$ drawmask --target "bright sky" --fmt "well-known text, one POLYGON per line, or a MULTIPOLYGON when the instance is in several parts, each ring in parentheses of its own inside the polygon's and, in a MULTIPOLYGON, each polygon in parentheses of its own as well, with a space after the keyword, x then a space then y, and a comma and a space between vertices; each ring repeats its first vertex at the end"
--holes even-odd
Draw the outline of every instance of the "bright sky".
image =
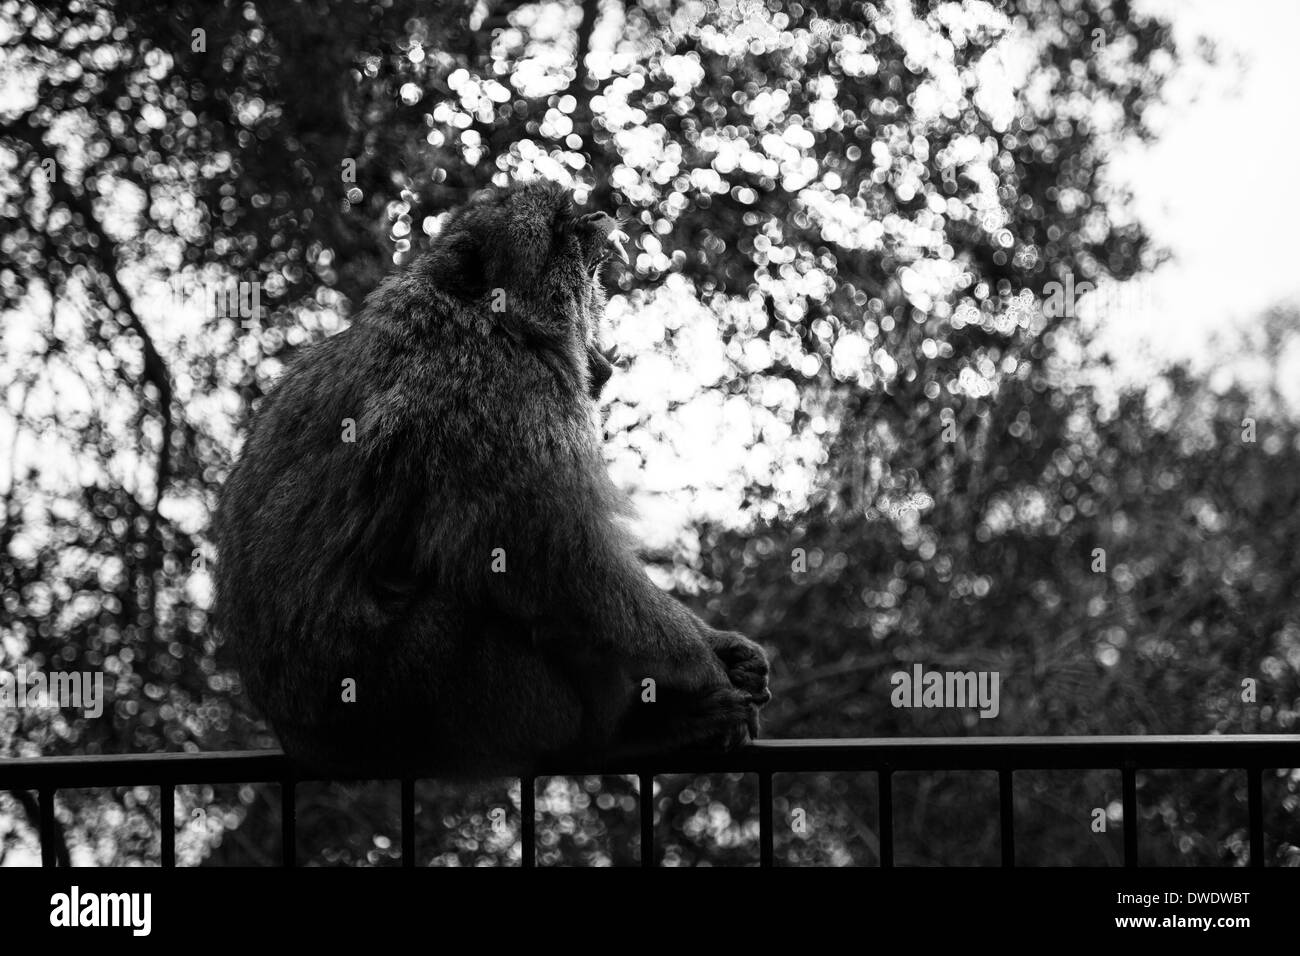
MULTIPOLYGON (((1108 322, 1105 335, 1126 377, 1141 380, 1150 360, 1188 358, 1199 368, 1212 368, 1219 354, 1209 346, 1212 333, 1231 340, 1235 329, 1254 323, 1267 308, 1286 302, 1300 305, 1300 246, 1293 237, 1300 214, 1300 131, 1294 100, 1300 89, 1300 63, 1294 40, 1300 33, 1300 4, 1292 0, 1146 0, 1143 8, 1169 11, 1179 43, 1190 47, 1198 33, 1213 39, 1223 55, 1221 68, 1184 79, 1170 87, 1171 107, 1161 118, 1159 142, 1115 160, 1114 176, 1132 186, 1136 218, 1145 223, 1156 244, 1171 251, 1175 259, 1144 281, 1149 307, 1135 314, 1119 313, 1108 322), (1245 72, 1235 64, 1234 55, 1240 56, 1245 72)), ((1282 382, 1294 409, 1300 410, 1300 350, 1286 357, 1286 367, 1295 371, 1282 382)), ((1251 368, 1238 370, 1249 378, 1251 368)))

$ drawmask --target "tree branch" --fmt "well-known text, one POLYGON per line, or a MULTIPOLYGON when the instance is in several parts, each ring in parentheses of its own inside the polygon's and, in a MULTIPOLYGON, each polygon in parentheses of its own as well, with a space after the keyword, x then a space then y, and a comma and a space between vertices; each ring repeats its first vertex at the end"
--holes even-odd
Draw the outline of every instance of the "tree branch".
MULTIPOLYGON (((174 426, 171 407, 173 392, 168 370, 149 333, 133 307, 132 300, 118 277, 115 265, 120 259, 119 245, 106 232, 95 214, 90 194, 83 188, 81 193, 75 192, 62 177, 56 175, 51 182, 51 190, 56 199, 82 218, 86 228, 99 240, 101 273, 108 281, 117 302, 116 306, 105 297, 105 302, 123 321, 124 326, 138 336, 142 343, 144 381, 154 384, 159 394, 159 413, 163 423, 163 435, 156 468, 155 514, 170 473, 170 440, 174 426)), ((35 128, 18 123, 8 123, 0 131, 28 144, 41 159, 58 160, 35 128)))
MULTIPOLYGON (((83 181, 81 192, 76 191, 58 174, 49 182, 53 197, 82 219, 85 228, 99 241, 94 253, 99 260, 99 272, 108 282, 115 303, 101 290, 103 300, 125 328, 138 336, 142 344, 144 382, 153 384, 158 393, 158 411, 162 424, 162 433, 155 470, 155 499, 148 514, 146 571, 154 572, 162 567, 162 548, 159 507, 170 476, 172 438, 175 424, 172 412, 173 389, 166 364, 133 306, 132 300, 118 276, 116 266, 122 259, 119 244, 110 237, 95 214, 92 198, 83 181)), ((44 140, 39 130, 24 122, 5 123, 0 132, 26 143, 37 157, 57 161, 54 151, 44 140)), ((147 603, 151 611, 152 629, 157 623, 157 592, 151 572, 147 603)))
POLYGON ((574 129, 588 147, 587 153, 590 153, 590 139, 594 131, 591 104, 592 93, 587 84, 589 77, 585 61, 590 49, 591 39, 599 12, 599 0, 582 0, 582 19, 578 27, 575 60, 575 69, 574 78, 569 87, 578 102, 574 112, 574 129))

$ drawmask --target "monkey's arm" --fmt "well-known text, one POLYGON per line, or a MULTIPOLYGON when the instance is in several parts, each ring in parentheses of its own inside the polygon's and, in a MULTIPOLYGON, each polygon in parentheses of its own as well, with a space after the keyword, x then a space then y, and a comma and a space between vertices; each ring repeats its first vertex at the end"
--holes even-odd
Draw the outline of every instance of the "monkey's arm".
POLYGON ((711 688, 736 689, 752 704, 766 701, 767 664, 761 648, 737 633, 716 631, 652 582, 636 555, 633 544, 610 516, 610 504, 617 497, 601 473, 594 481, 585 480, 588 469, 566 475, 562 470, 547 476, 527 499, 528 514, 517 514, 505 553, 505 572, 487 575, 491 603, 521 618, 545 623, 540 631, 559 653, 614 662, 635 682, 652 677, 659 686, 694 692, 711 688))
POLYGON ((739 634, 712 629, 651 581, 633 552, 611 544, 611 538, 599 532, 568 558, 530 566, 541 589, 525 588, 526 601, 542 623, 531 630, 535 646, 565 662, 585 709, 589 740, 612 754, 631 757, 694 744, 729 749, 759 736, 758 709, 769 699, 766 658, 760 647, 739 634), (538 594, 549 594, 552 600, 535 600, 538 594))

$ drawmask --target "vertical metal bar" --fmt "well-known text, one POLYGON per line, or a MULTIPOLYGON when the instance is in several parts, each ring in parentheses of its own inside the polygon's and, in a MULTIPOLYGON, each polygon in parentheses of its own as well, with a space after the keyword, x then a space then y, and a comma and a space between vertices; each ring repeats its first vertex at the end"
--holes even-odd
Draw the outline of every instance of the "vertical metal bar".
POLYGON ((1263 770, 1259 767, 1251 767, 1246 770, 1248 781, 1248 818, 1250 838, 1250 850, 1249 867, 1264 867, 1265 860, 1263 825, 1262 776, 1263 770))
POLYGON ((415 809, 414 788, 415 780, 404 777, 401 781, 401 825, 402 866, 406 868, 415 867, 415 828, 414 819, 415 809))
POLYGON ((1136 785, 1136 768, 1129 765, 1122 768, 1124 844, 1124 864, 1126 868, 1138 868, 1138 811, 1136 785))
POLYGON ((42 866, 53 868, 56 864, 56 854, 55 841, 56 837, 54 804, 55 790, 49 786, 38 790, 40 813, 39 820, 42 866))
POLYGON ((521 866, 528 868, 536 867, 536 819, 535 796, 535 779, 529 776, 520 778, 521 794, 521 866))
POLYGON ((760 848, 760 867, 769 868, 774 865, 773 775, 771 770, 759 772, 760 848))
POLYGON ((1001 847, 1001 865, 1008 868, 1015 867, 1014 806, 1013 799, 1013 769, 1005 768, 999 770, 1000 812, 1001 847))
POLYGON ((879 826, 879 845, 880 867, 885 868, 892 868, 894 864, 892 783, 892 770, 882 769, 877 772, 878 778, 879 826))
POLYGON ((289 868, 296 867, 296 781, 291 778, 281 780, 281 808, 282 866, 289 868))
POLYGON ((175 815, 175 789, 173 784, 169 782, 160 783, 160 835, 161 845, 160 849, 161 863, 162 868, 172 868, 176 866, 175 847, 176 826, 175 815))
POLYGON ((654 837, 655 828, 654 823, 654 773, 638 773, 641 850, 640 866, 644 868, 652 868, 656 866, 656 853, 654 837))

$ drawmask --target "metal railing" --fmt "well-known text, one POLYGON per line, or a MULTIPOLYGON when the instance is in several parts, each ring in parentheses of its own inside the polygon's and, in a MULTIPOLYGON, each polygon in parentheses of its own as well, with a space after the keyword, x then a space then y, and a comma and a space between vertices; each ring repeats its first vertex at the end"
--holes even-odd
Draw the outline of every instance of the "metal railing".
MULTIPOLYGON (((1265 769, 1300 767, 1300 736, 1278 735, 1170 736, 1016 737, 763 740, 728 754, 669 754, 637 767, 546 767, 521 778, 522 862, 526 868, 536 865, 536 779, 553 776, 636 774, 640 793, 641 866, 655 866, 653 808, 646 805, 656 773, 756 773, 759 781, 760 865, 774 865, 772 776, 776 773, 874 771, 879 777, 879 860, 882 867, 894 866, 892 773, 907 771, 995 770, 999 778, 1001 865, 1015 866, 1013 775, 1018 770, 1120 770, 1122 781, 1125 867, 1138 866, 1137 770, 1165 769, 1241 769, 1248 775, 1249 865, 1264 866, 1262 775, 1265 769)), ((175 789, 177 785, 270 782, 281 784, 283 866, 295 866, 295 786, 299 780, 318 778, 304 774, 279 751, 188 753, 0 759, 0 789, 38 791, 43 866, 56 864, 55 792, 60 789, 158 785, 161 793, 161 821, 175 819, 175 789)), ((415 865, 415 778, 401 779, 402 865, 415 865)), ((175 826, 160 827, 162 865, 175 866, 175 826)))

